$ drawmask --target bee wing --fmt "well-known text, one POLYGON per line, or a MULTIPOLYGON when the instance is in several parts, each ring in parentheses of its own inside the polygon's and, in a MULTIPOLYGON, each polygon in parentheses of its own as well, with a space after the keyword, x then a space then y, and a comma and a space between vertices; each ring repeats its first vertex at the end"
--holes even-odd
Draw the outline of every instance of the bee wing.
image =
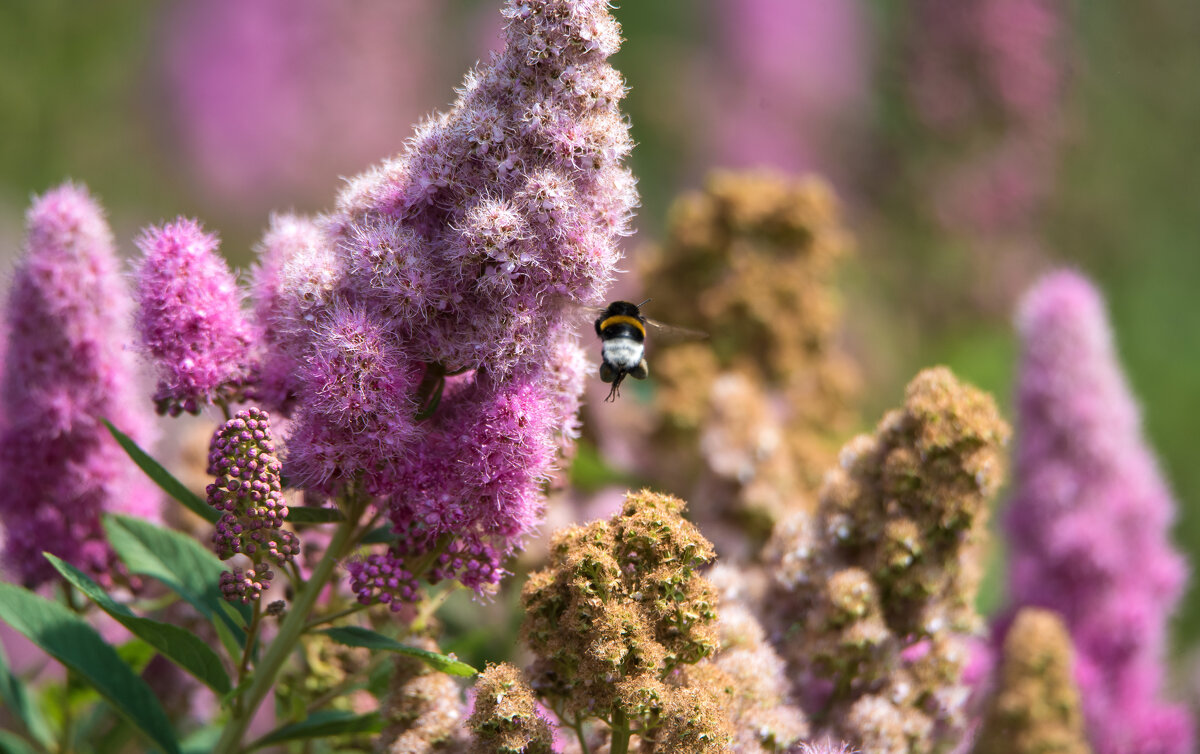
POLYGON ((589 332, 593 327, 595 320, 605 312, 605 307, 592 306, 580 302, 570 301, 564 304, 565 317, 571 324, 589 332))
POLYGON ((695 340, 706 339, 709 337, 707 333, 697 330, 666 324, 647 317, 644 321, 648 328, 658 337, 673 341, 678 340, 695 340))

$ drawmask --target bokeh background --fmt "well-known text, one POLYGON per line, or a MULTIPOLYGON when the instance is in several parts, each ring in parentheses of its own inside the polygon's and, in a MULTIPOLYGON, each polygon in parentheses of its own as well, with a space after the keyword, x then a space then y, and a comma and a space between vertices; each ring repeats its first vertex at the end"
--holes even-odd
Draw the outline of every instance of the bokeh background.
MULTIPOLYGON (((1195 460, 1200 409, 1200 61, 1200 4, 1172 0, 975 0, 627 0, 617 12, 628 41, 614 61, 631 87, 625 106, 638 144, 633 160, 643 200, 626 267, 662 235, 669 202, 717 168, 764 166, 794 173, 818 171, 836 187, 858 247, 840 271, 847 344, 866 380, 861 414, 869 424, 899 400, 904 383, 922 366, 941 362, 997 395, 1007 414, 1016 347, 1009 321, 1014 300, 1039 272, 1066 263, 1094 277, 1107 296, 1121 355, 1144 408, 1145 424, 1181 505, 1176 539, 1200 563, 1200 464, 1195 460)), ((331 203, 341 179, 402 148, 415 120, 449 104, 463 72, 499 42, 498 0, 105 0, 8 0, 0 5, 0 254, 6 271, 20 245, 22 214, 30 196, 70 177, 85 182, 104 203, 126 254, 139 227, 182 213, 221 233, 228 258, 245 268, 271 210, 318 211, 331 203)), ((1195 578, 1176 625, 1176 647, 1182 652, 1200 639, 1200 579, 1195 578)), ((983 596, 985 608, 999 603, 998 578, 983 596)), ((640 290, 631 272, 617 291, 640 290)))

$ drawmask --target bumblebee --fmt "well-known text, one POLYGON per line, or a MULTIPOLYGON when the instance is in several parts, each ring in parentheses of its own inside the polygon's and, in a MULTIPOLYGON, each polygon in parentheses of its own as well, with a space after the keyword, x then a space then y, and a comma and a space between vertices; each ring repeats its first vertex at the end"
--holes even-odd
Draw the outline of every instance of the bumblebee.
POLYGON ((640 313, 640 306, 646 304, 648 300, 638 304, 622 301, 616 301, 609 304, 595 321, 595 330, 602 343, 601 354, 602 360, 599 370, 602 381, 612 385, 606 402, 610 402, 620 395, 619 388, 626 375, 640 380, 649 377, 649 367, 643 353, 649 320, 640 313))

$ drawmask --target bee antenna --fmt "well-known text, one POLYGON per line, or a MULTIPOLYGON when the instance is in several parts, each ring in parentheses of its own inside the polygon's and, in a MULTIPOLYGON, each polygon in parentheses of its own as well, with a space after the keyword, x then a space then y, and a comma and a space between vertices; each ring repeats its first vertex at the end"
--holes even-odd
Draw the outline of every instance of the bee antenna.
POLYGON ((652 298, 647 298, 642 302, 636 305, 639 308, 652 301, 652 298))

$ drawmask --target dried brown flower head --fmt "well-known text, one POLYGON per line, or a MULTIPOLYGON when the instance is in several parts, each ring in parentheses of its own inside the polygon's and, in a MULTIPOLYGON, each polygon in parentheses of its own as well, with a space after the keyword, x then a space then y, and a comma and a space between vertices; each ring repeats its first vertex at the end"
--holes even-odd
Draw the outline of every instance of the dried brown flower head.
POLYGON ((708 575, 720 594, 719 609, 719 627, 720 649, 712 658, 686 670, 689 684, 723 690, 728 696, 729 715, 734 737, 732 751, 738 754, 765 754, 787 750, 808 734, 809 727, 804 713, 790 702, 791 690, 784 663, 767 640, 765 632, 752 611, 742 599, 754 587, 746 583, 754 574, 726 565, 716 565, 708 575))
POLYGON ((713 558, 713 549, 695 527, 681 517, 685 504, 677 498, 644 491, 628 494, 622 512, 611 519, 569 529, 557 535, 552 543, 550 567, 531 576, 522 593, 526 613, 522 633, 538 659, 531 673, 534 686, 545 699, 563 703, 570 714, 607 717, 636 703, 628 689, 645 688, 663 680, 679 665, 694 663, 712 654, 717 648, 715 598, 712 588, 697 570, 713 558))
POLYGON ((843 447, 839 465, 827 474, 816 513, 799 513, 778 526, 765 555, 775 574, 776 594, 771 602, 773 627, 785 638, 783 649, 798 679, 822 678, 832 682, 832 690, 815 702, 826 715, 828 732, 867 750, 903 754, 932 751, 940 737, 952 739, 959 734, 966 691, 960 679, 966 652, 961 638, 979 627, 973 605, 979 578, 979 548, 985 529, 988 500, 1002 481, 1002 447, 1010 433, 989 396, 959 381, 944 367, 921 372, 908 386, 904 408, 885 415, 874 435, 859 436, 843 447))
POLYGON ((467 723, 474 735, 473 754, 551 754, 552 736, 548 722, 538 713, 536 698, 519 670, 510 664, 489 665, 477 680, 475 708, 467 723))
MULTIPOLYGON (((434 671, 425 663, 415 658, 398 655, 394 662, 394 669, 388 693, 381 711, 385 726, 376 750, 388 754, 430 754, 441 751, 448 751, 456 732, 461 728, 465 714, 457 684, 449 675, 434 671)), ((436 643, 426 637, 412 641, 415 646, 430 651, 438 651, 436 643)))
POLYGON ((752 531, 766 532, 788 510, 807 506, 819 485, 821 471, 833 460, 837 437, 855 421, 849 405, 857 385, 856 371, 835 343, 840 324, 839 307, 832 290, 835 265, 850 247, 832 191, 817 178, 795 179, 768 172, 716 173, 702 191, 680 197, 672 210, 667 241, 644 269, 645 288, 654 298, 651 314, 710 335, 705 343, 655 343, 656 406, 661 417, 656 447, 678 448, 690 462, 668 464, 679 473, 663 481, 689 494, 702 517, 712 508, 747 523, 752 531))
POLYGON ((1070 638, 1060 618, 1053 612, 1027 607, 1019 612, 1005 640, 997 685, 973 750, 975 754, 1089 754, 1079 692, 1072 675, 1073 650, 1070 638))

